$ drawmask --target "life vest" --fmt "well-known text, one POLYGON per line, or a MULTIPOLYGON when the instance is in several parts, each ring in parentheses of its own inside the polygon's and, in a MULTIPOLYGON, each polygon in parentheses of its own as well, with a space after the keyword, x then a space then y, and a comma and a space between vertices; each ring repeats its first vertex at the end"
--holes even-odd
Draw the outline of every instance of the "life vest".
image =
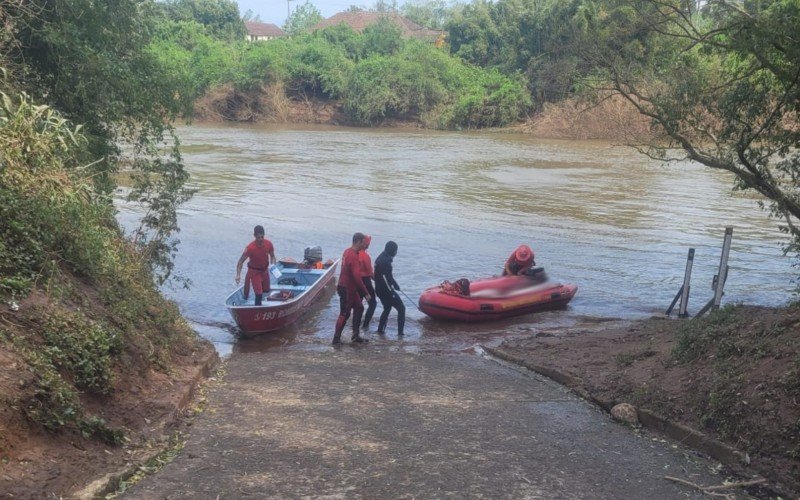
POLYGON ((454 282, 446 281, 442 282, 440 285, 442 292, 452 295, 465 296, 470 296, 470 284, 469 279, 463 278, 454 282))

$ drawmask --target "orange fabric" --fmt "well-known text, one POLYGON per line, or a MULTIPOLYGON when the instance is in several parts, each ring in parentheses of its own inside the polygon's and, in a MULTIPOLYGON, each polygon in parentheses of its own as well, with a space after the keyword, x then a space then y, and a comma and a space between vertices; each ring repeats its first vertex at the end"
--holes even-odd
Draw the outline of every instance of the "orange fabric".
POLYGON ((366 250, 363 250, 358 253, 359 259, 360 268, 362 276, 371 278, 374 276, 374 272, 372 263, 370 255, 368 254, 366 250))
POLYGON ((365 294, 369 293, 363 282, 360 267, 359 253, 351 247, 344 251, 341 262, 341 270, 338 285, 347 289, 352 292, 358 291, 365 294))

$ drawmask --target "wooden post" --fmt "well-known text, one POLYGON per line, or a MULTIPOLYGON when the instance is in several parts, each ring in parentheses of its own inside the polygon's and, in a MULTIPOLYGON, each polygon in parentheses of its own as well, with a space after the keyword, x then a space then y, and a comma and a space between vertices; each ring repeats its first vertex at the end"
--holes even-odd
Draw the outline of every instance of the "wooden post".
POLYGON ((688 252, 686 267, 680 303, 678 317, 687 317, 688 315, 687 310, 689 293, 690 291, 690 282, 695 250, 694 248, 690 248, 688 252))
POLYGON ((695 250, 694 248, 690 248, 688 253, 685 274, 683 284, 682 286, 676 294, 673 300, 665 313, 665 315, 669 316, 675 306, 680 299, 679 317, 688 317, 686 310, 688 303, 688 299, 690 288, 690 280, 695 250))
POLYGON ((726 227, 718 273, 714 278, 712 282, 712 288, 714 291, 714 295, 696 315, 696 317, 703 316, 710 308, 718 309, 721 302, 725 282, 727 278, 728 271, 728 267, 727 263, 729 255, 732 237, 733 227, 726 227))
POLYGON ((726 227, 720 263, 714 290, 715 292, 713 302, 714 309, 719 308, 728 271, 728 264, 727 266, 732 238, 733 227, 730 226, 726 227))

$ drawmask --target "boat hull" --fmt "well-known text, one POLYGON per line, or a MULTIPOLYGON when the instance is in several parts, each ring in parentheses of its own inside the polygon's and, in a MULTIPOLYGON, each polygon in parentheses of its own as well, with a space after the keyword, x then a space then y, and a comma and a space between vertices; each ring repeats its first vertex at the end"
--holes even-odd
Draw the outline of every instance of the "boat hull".
POLYGON ((507 276, 477 280, 470 283, 470 296, 465 296, 446 292, 442 286, 432 287, 424 291, 419 300, 419 309, 428 316, 438 319, 465 322, 484 322, 533 313, 564 308, 572 299, 577 291, 577 286, 572 284, 550 283, 535 284, 526 276, 507 276))
POLYGON ((248 337, 276 331, 286 327, 297 321, 308 309, 326 287, 334 281, 335 273, 339 261, 337 260, 324 269, 282 269, 280 264, 271 266, 270 271, 278 284, 271 286, 271 292, 290 291, 295 294, 291 299, 278 301, 267 300, 260 306, 245 303, 241 287, 232 293, 226 301, 226 305, 242 336, 248 337), (279 284, 283 278, 291 278, 302 283, 298 286, 279 284), (303 280, 314 281, 306 286, 302 285, 303 280))

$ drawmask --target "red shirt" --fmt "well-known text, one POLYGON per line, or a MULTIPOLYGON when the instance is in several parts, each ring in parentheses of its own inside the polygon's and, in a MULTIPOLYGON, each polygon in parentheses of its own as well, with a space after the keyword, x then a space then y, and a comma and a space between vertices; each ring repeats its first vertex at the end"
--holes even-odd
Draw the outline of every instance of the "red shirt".
POLYGON ((359 253, 351 247, 344 251, 341 263, 341 271, 338 286, 343 286, 350 290, 358 290, 366 295, 368 291, 362 280, 362 274, 359 253))
POLYGON ((360 269, 363 277, 368 277, 372 278, 374 274, 371 258, 367 252, 368 251, 364 250, 358 253, 359 259, 360 269))
POLYGON ((255 240, 248 245, 243 253, 249 258, 248 264, 248 268, 263 271, 267 270, 269 263, 269 255, 274 252, 273 244, 268 239, 264 239, 260 247, 255 240))

